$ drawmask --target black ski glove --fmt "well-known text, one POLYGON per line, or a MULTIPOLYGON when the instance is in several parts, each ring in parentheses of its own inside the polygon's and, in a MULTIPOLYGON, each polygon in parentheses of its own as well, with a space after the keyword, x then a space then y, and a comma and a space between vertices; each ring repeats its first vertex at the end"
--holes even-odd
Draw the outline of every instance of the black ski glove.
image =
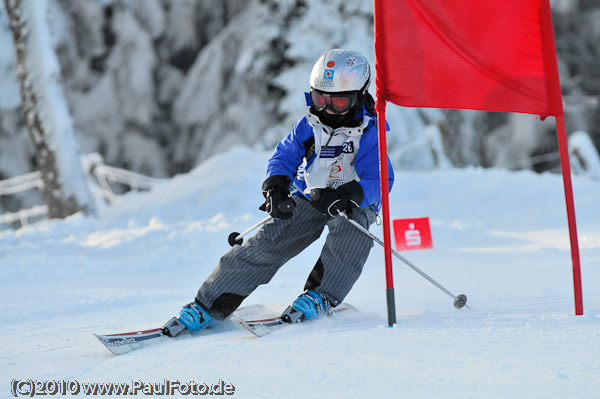
POLYGON ((262 191, 265 198, 265 203, 259 207, 260 210, 265 211, 274 218, 281 219, 288 219, 292 217, 294 209, 296 205, 290 194, 289 189, 291 181, 287 176, 279 175, 275 175, 268 178, 263 182, 262 191))
POLYGON ((350 217, 354 208, 358 208, 364 197, 364 193, 361 186, 357 181, 353 180, 340 186, 336 189, 329 188, 319 189, 312 189, 310 195, 312 200, 311 205, 316 209, 322 213, 331 216, 337 216, 342 210, 350 217))

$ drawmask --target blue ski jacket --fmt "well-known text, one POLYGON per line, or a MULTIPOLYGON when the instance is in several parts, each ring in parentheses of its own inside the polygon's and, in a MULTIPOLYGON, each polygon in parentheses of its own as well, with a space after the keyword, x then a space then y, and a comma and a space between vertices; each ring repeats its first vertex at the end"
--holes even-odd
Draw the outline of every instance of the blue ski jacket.
MULTIPOLYGON (((345 127, 334 129, 321 123, 310 111, 296 123, 289 134, 279 142, 267 165, 267 176, 282 175, 289 177, 292 181, 292 196, 303 196, 310 200, 309 192, 311 188, 337 187, 352 180, 358 181, 365 194, 360 208, 370 207, 378 213, 381 206, 378 139, 376 117, 372 115, 364 108, 354 119, 363 121, 360 126, 353 128, 345 127)), ((395 175, 388 157, 388 170, 389 190, 391 191, 395 175)))

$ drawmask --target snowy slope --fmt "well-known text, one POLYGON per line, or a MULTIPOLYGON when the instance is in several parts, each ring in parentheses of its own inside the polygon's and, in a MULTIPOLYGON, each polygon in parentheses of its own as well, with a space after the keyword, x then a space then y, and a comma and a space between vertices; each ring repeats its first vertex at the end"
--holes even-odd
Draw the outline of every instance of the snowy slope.
MULTIPOLYGON (((393 398, 598 398, 600 386, 600 214, 597 209, 600 187, 597 181, 574 177, 574 186, 581 246, 585 315, 574 317, 571 265, 561 178, 555 175, 473 168, 422 173, 398 172, 391 198, 392 218, 430 216, 435 250, 405 252, 405 256, 453 292, 468 295, 470 309, 454 310, 451 299, 401 263, 394 262, 398 325, 387 328, 382 248, 375 246, 362 276, 347 299, 362 312, 292 327, 258 339, 231 325, 222 326, 219 333, 179 340, 115 357, 97 342, 91 333, 113 333, 130 329, 160 326, 193 298, 196 290, 228 247, 226 240, 232 230, 242 231, 265 216, 257 208, 261 201, 260 187, 268 154, 240 147, 209 160, 188 174, 173 178, 149 193, 129 194, 97 220, 77 216, 65 221, 44 222, 15 231, 0 232, 0 382, 0 397, 9 398, 12 379, 75 380, 82 382, 161 382, 166 379, 213 384, 221 379, 234 385, 236 398, 393 398)), ((274 312, 279 312, 298 295, 319 252, 322 239, 284 267, 267 287, 260 287, 246 302, 266 304, 274 312)), ((381 238, 381 227, 372 228, 381 238)))

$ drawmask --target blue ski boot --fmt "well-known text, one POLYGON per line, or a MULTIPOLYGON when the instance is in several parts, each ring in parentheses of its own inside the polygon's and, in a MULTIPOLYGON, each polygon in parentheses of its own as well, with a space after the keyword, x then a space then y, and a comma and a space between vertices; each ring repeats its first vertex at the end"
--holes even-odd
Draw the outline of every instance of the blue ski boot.
POLYGON ((193 302, 183 307, 183 308, 180 312, 178 319, 186 328, 190 332, 195 332, 211 326, 217 324, 219 320, 217 320, 206 311, 196 302, 193 302))
POLYGON ((292 323, 307 320, 319 318, 329 313, 331 306, 328 299, 322 295, 312 290, 308 290, 297 298, 290 307, 288 307, 281 317, 285 322, 292 323))
POLYGON ((193 332, 199 331, 203 329, 217 324, 220 321, 215 319, 198 304, 193 302, 184 306, 180 312, 179 317, 174 317, 167 322, 162 328, 165 335, 173 338, 193 332))

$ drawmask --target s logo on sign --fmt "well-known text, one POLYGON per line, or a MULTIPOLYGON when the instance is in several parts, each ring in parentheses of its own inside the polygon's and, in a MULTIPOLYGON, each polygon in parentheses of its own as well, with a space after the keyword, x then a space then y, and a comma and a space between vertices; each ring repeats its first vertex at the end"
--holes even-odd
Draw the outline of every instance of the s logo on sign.
POLYGON ((399 251, 422 249, 428 249, 433 248, 432 238, 429 221, 429 218, 397 219, 393 221, 394 233, 396 245, 396 249, 399 251))

